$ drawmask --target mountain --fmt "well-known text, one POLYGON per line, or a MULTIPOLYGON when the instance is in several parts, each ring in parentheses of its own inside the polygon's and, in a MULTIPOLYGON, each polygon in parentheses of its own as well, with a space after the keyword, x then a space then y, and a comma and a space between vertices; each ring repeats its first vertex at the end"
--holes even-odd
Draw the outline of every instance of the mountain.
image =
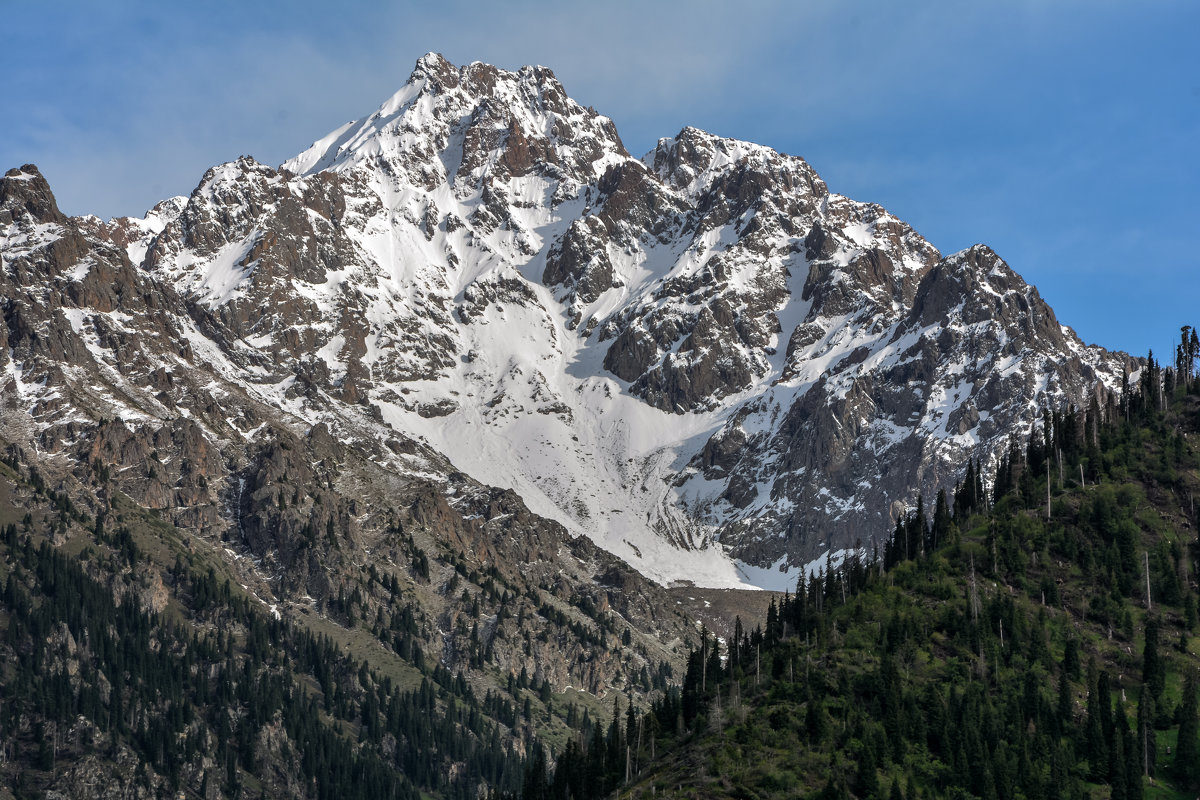
POLYGON ((420 59, 405 86, 369 117, 344 125, 277 169, 246 158, 210 169, 189 197, 166 200, 139 219, 65 218, 35 168, 13 170, 2 180, 8 399, 4 436, 51 459, 115 459, 118 482, 159 443, 129 450, 126 440, 149 428, 179 451, 189 473, 167 470, 170 481, 129 478, 131 496, 201 533, 254 540, 240 520, 256 490, 245 471, 265 433, 281 424, 368 451, 375 482, 428 479, 444 492, 453 473, 514 492, 531 512, 595 542, 658 582, 689 580, 702 585, 790 585, 801 567, 868 544, 890 528, 893 507, 956 481, 971 456, 989 462, 1049 404, 1084 403, 1091 391, 1116 387, 1129 358, 1084 345, 997 255, 982 245, 947 257, 882 208, 833 194, 803 159, 687 128, 639 160, 628 154, 610 120, 572 101, 549 69, 532 66, 513 73, 478 63, 458 68, 432 53, 420 59))
POLYGON ((0 631, 0 693, 15 700, 0 711, 0 791, 104 797, 127 785, 140 797, 207 785, 206 798, 258 791, 280 797, 477 797, 481 791, 514 792, 548 748, 558 758, 614 705, 648 708, 686 668, 701 618, 717 623, 721 603, 747 609, 769 602, 701 587, 791 587, 806 569, 861 563, 914 501, 952 487, 969 467, 1007 476, 1013 439, 1070 403, 1111 424, 1125 372, 1142 381, 1154 365, 1082 344, 1020 277, 983 245, 946 257, 884 209, 833 194, 804 160, 687 128, 639 160, 627 153, 610 119, 572 102, 549 69, 453 65, 430 53, 377 113, 343 126, 278 168, 245 157, 210 169, 190 196, 165 199, 139 220, 65 216, 35 165, 10 169, 0 180, 0 631))

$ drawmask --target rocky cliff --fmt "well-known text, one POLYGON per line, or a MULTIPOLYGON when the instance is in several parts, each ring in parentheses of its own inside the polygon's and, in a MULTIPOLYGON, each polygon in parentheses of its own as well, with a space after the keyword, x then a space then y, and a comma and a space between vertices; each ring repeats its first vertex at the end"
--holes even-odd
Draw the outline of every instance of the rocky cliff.
POLYGON ((1044 408, 1118 386, 1129 359, 1082 343, 1004 261, 983 245, 947 257, 885 209, 833 194, 805 160, 687 128, 639 160, 626 152, 611 120, 572 101, 550 70, 532 66, 512 73, 479 63, 458 68, 433 53, 422 58, 403 87, 372 115, 341 127, 276 169, 246 158, 210 169, 189 197, 166 200, 141 219, 64 218, 35 167, 11 170, 0 183, 5 438, 73 474, 104 468, 129 497, 204 535, 233 542, 278 571, 280 592, 329 590, 319 535, 302 554, 302 531, 334 526, 373 558, 383 499, 421 485, 455 507, 455 479, 509 491, 522 512, 554 523, 561 543, 581 534, 657 581, 783 586, 805 565, 868 542, 890 529, 891 502, 952 485, 972 456, 987 462, 1044 408), (285 477, 307 488, 284 510, 278 485, 285 477), (296 464, 271 467, 283 442, 293 441, 296 464), (353 453, 354 469, 336 465, 342 451, 353 453))

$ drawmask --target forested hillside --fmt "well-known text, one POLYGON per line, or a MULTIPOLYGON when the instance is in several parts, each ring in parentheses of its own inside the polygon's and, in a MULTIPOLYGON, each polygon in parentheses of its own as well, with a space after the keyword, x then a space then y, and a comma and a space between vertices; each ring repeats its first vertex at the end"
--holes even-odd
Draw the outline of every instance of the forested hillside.
MULTIPOLYGON (((142 589, 138 575, 151 561, 123 525, 108 533, 102 520, 95 523, 95 542, 79 552, 65 552, 37 533, 30 514, 23 524, 5 524, 0 542, 4 568, 2 688, 6 700, 0 713, 1 773, 15 797, 40 796, 43 789, 106 794, 98 785, 112 780, 114 796, 159 796, 182 789, 189 796, 419 797, 418 788, 436 789, 446 796, 471 796, 479 779, 498 786, 513 785, 520 760, 499 734, 519 716, 511 700, 476 696, 463 679, 438 666, 426 667, 419 648, 411 653, 407 681, 385 677, 348 655, 330 638, 278 619, 209 568, 177 561, 169 576, 170 593, 160 581, 142 589), (447 769, 460 761, 470 773, 447 769)), ((61 514, 70 516, 75 509, 50 494, 61 514)))
MULTIPOLYGON (((615 658, 638 647, 627 630, 580 589, 566 603, 528 577, 514 578, 492 567, 480 570, 446 543, 426 552, 398 525, 390 535, 415 554, 411 563, 363 566, 357 579, 324 606, 283 615, 240 583, 207 541, 189 536, 118 493, 86 498, 91 515, 10 448, 0 469, 0 797, 172 797, 418 798, 476 798, 480 792, 518 792, 527 753, 557 747, 577 729, 588 728, 601 703, 586 693, 553 687, 542 670, 510 669, 495 654, 510 639, 528 654, 550 642, 582 642, 592 660, 615 658), (413 591, 428 585, 473 610, 432 629, 413 591)), ((673 669, 662 662, 628 683, 627 694, 638 696, 665 690, 673 669)))
POLYGON ((1195 336, 1186 328, 1175 365, 1164 369, 1151 356, 1136 383, 1081 408, 1049 409, 1028 442, 1015 441, 993 476, 971 463, 965 481, 905 514, 882 549, 827 570, 789 595, 727 643, 708 637, 690 657, 683 685, 655 703, 651 711, 581 738, 545 773, 528 770, 524 797, 637 796, 925 800, 944 797, 998 800, 1108 797, 1118 800, 1191 795, 1200 785, 1196 581, 1199 555, 1193 494, 1200 488, 1200 381, 1194 376, 1195 336))

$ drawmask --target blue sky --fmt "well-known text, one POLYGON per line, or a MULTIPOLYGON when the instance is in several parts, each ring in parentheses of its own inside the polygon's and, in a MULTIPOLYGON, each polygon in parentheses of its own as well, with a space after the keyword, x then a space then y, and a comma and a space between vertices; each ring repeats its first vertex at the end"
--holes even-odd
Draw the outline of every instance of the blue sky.
POLYGON ((537 62, 553 68, 573 97, 613 118, 629 151, 639 155, 688 124, 805 157, 836 192, 886 206, 946 253, 985 241, 1027 278, 1086 341, 1133 352, 1168 354, 1181 323, 1200 323, 1200 251, 1194 242, 1200 205, 1200 57, 1196 56, 1200 6, 1195 0, 946 2, 631 2, 343 3, 287 2, 236 3, 210 0, 190 3, 2 3, 0 11, 7 32, 0 65, 4 77, 0 170, 32 161, 42 168, 67 214, 140 215, 161 198, 190 192, 208 166, 246 154, 276 165, 343 122, 369 113, 404 82, 419 55, 436 49, 456 64, 479 60, 510 68, 537 62))

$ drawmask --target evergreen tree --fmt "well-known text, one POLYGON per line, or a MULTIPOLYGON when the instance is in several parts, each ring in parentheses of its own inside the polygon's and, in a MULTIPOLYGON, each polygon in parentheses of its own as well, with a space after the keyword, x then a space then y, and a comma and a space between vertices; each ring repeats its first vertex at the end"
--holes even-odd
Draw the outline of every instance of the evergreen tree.
POLYGON ((1103 729, 1101 708, 1107 708, 1108 698, 1104 698, 1102 704, 1096 681, 1089 679, 1089 688, 1087 702, 1087 713, 1084 734, 1084 749, 1090 768, 1089 774, 1092 781, 1099 784, 1107 779, 1109 754, 1103 729))
POLYGON ((1139 694, 1137 721, 1137 754, 1140 758, 1141 774, 1151 778, 1155 777, 1157 756, 1156 733, 1153 726, 1154 716, 1154 699, 1148 687, 1144 683, 1139 694))
POLYGON ((1133 731, 1129 729, 1127 723, 1123 723, 1120 727, 1122 728, 1122 735, 1125 741, 1125 787, 1127 800, 1142 800, 1144 792, 1141 746, 1133 731))
POLYGON ((1152 696, 1156 701, 1161 695, 1165 686, 1165 668, 1159 653, 1159 639, 1160 623, 1157 617, 1148 615, 1145 624, 1145 639, 1143 651, 1143 682, 1150 690, 1152 696))
POLYGON ((924 546, 927 535, 927 525, 922 496, 918 495, 916 509, 909 519, 906 528, 906 558, 914 559, 924 551, 924 546))
POLYGON ((828 734, 828 721, 821 701, 815 698, 808 700, 805 716, 805 728, 807 732, 809 742, 815 746, 820 745, 828 734))
POLYGON ((1073 721, 1073 702, 1070 682, 1066 670, 1060 671, 1058 689, 1056 710, 1060 727, 1064 729, 1069 728, 1073 721))
POLYGON ((1195 672, 1190 672, 1185 678, 1179 712, 1179 732, 1173 768, 1176 776, 1185 787, 1191 788, 1196 786, 1200 777, 1200 720, 1198 720, 1197 695, 1197 680, 1195 672))
POLYGON ((1079 646, 1077 638, 1069 634, 1064 645, 1064 654, 1062 664, 1062 671, 1068 677, 1073 679, 1078 677, 1080 669, 1079 646))
POLYGON ((876 800, 879 795, 879 786, 875 759, 871 747, 863 747, 860 751, 856 781, 856 796, 868 800, 876 800))
POLYGON ((952 520, 944 490, 939 489, 936 499, 934 517, 930 535, 930 551, 936 549, 950 540, 952 520))
POLYGON ((1111 800, 1129 800, 1127 789, 1126 739, 1121 731, 1117 731, 1114 737, 1109 782, 1111 789, 1111 800))

